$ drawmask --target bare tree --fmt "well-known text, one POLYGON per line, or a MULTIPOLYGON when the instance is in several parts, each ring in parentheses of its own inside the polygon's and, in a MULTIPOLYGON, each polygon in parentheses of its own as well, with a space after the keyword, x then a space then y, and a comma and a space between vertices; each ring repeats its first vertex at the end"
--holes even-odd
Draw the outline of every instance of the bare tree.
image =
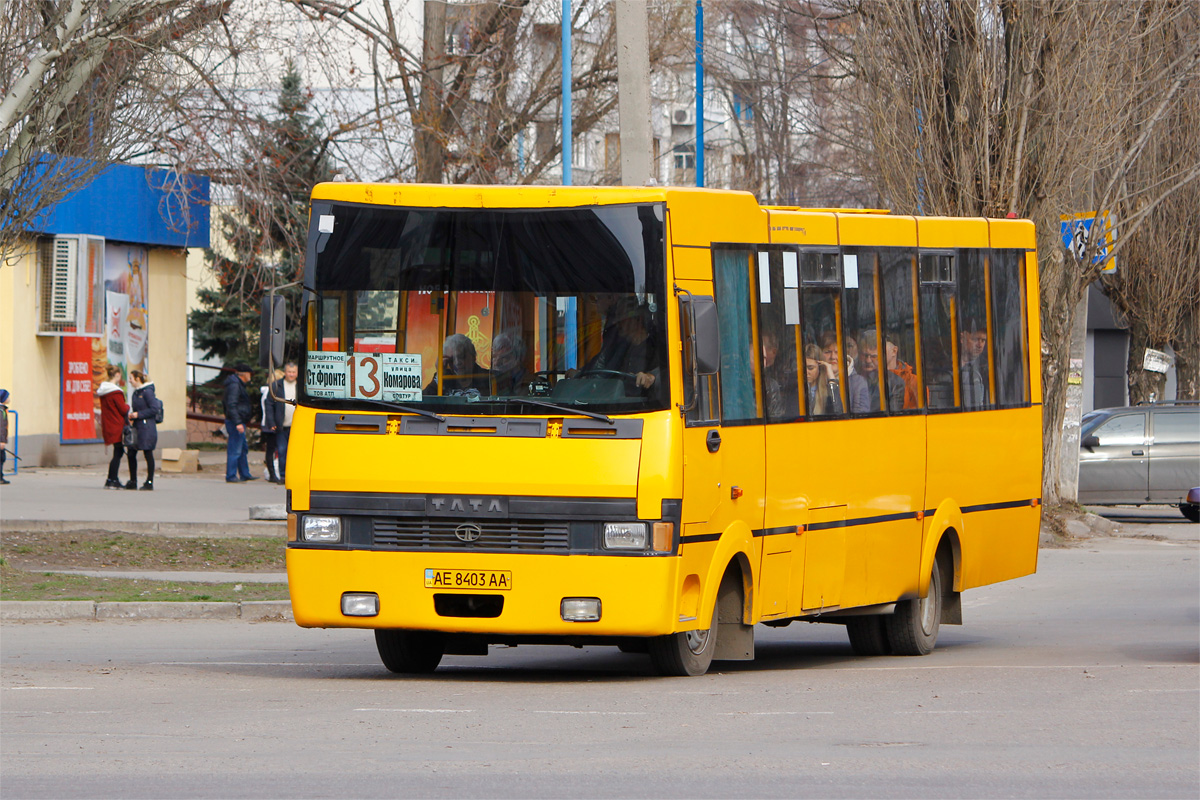
MULTIPOLYGON (((372 175, 374 179, 493 183, 498 182, 533 183, 543 179, 561 156, 561 130, 556 123, 561 99, 558 3, 547 0, 484 0, 474 3, 427 2, 421 29, 425 42, 418 52, 414 23, 403 16, 412 3, 389 0, 367 7, 351 0, 286 0, 318 26, 352 32, 370 53, 371 104, 358 119, 347 124, 342 133, 368 128, 384 132, 380 144, 389 150, 387 174, 372 175), (535 128, 534 142, 526 141, 535 128)), ((609 4, 600 0, 584 0, 574 3, 572 26, 576 39, 572 70, 573 133, 584 134, 616 108, 616 57, 614 20, 609 4)), ((680 39, 681 26, 670 23, 687 10, 676 2, 657 2, 650 40, 651 65, 658 64, 680 39)))
POLYGON ((1038 226, 1041 294, 1044 438, 1043 499, 1048 505, 1074 496, 1069 483, 1064 487, 1061 472, 1070 335, 1080 297, 1102 268, 1094 241, 1077 261, 1065 252, 1058 237, 1060 213, 1111 209, 1121 236, 1111 254, 1119 253, 1158 205, 1200 176, 1200 165, 1187 166, 1149 185, 1131 181, 1148 141, 1180 94, 1195 85, 1200 68, 1200 40, 1186 38, 1167 60, 1151 56, 1150 40, 1163 41, 1154 33, 1200 13, 1191 3, 980 0, 829 0, 810 8, 832 62, 849 79, 844 99, 858 125, 855 137, 861 173, 875 181, 889 207, 905 213, 1029 218, 1038 226))
POLYGON ((857 165, 835 133, 846 128, 838 98, 841 80, 822 67, 824 55, 814 44, 816 33, 812 11, 794 0, 717 0, 705 10, 714 32, 706 44, 705 60, 707 76, 730 115, 734 153, 733 188, 752 192, 764 203, 823 207, 867 204, 875 193, 873 187, 854 171, 857 165))
MULTIPOLYGON (((1116 274, 1102 276, 1101 287, 1130 326, 1127 375, 1130 403, 1165 398, 1166 374, 1143 369, 1145 349, 1166 350, 1169 344, 1177 353, 1177 396, 1195 397, 1195 361, 1200 344, 1195 337, 1195 317, 1200 304, 1200 225, 1195 224, 1200 202, 1200 182, 1193 181, 1164 199, 1144 217, 1146 222, 1129 234, 1116 274)), ((1194 132, 1200 129, 1200 81, 1181 90, 1145 141, 1141 157, 1131 166, 1126 182, 1138 186, 1168 185, 1173 179, 1200 164, 1200 139, 1194 132)), ((1170 62, 1200 33, 1195 16, 1177 17, 1172 24, 1153 28, 1138 38, 1146 61, 1170 62)), ((1119 214, 1123 218, 1134 217, 1145 200, 1137 197, 1134 207, 1119 214)), ((1127 137, 1135 140, 1141 132, 1134 128, 1127 137)))
POLYGON ((225 13, 231 0, 43 0, 6 4, 0 21, 0 94, 0 252, 9 254, 26 230, 35 230, 46 211, 69 193, 81 187, 112 162, 152 153, 163 116, 164 98, 181 84, 172 56, 189 47, 225 13))

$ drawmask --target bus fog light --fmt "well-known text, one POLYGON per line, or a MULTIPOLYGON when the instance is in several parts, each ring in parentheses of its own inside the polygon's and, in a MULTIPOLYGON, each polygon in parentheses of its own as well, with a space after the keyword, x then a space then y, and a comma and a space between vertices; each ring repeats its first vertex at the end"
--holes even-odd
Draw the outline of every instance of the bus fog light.
POLYGON ((601 601, 597 598, 564 598, 561 602, 560 611, 563 621, 582 622, 600 621, 601 616, 601 601))
POLYGON ((640 522, 623 522, 621 523, 605 523, 603 540, 605 549, 628 550, 645 550, 647 545, 647 526, 640 522))
POLYGON ((302 539, 307 542, 336 543, 341 541, 342 531, 342 523, 340 517, 306 516, 303 518, 302 539))
POLYGON ((377 595, 373 593, 343 593, 341 600, 341 607, 343 615, 348 616, 364 617, 377 616, 379 612, 379 600, 377 595))

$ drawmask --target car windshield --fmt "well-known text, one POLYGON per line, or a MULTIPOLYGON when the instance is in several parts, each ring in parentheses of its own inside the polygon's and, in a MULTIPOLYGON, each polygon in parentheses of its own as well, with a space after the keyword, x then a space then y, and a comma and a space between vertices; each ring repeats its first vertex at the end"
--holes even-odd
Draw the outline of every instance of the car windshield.
POLYGON ((664 212, 660 204, 521 210, 402 208, 314 202, 305 285, 306 357, 303 384, 307 402, 332 408, 368 408, 368 401, 385 401, 443 413, 545 413, 545 404, 609 414, 667 408, 665 327, 664 212))
POLYGON ((1095 410, 1087 413, 1081 418, 1080 439, 1085 438, 1090 435, 1104 421, 1108 418, 1108 415, 1102 411, 1095 410))

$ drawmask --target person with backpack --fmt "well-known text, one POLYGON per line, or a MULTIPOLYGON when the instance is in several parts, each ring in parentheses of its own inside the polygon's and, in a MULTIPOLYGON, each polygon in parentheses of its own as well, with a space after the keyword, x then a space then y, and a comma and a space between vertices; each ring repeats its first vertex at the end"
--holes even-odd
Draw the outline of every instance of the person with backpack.
POLYGON ((155 465, 154 450, 157 445, 157 423, 162 420, 163 407, 161 402, 156 398, 154 384, 145 373, 139 370, 131 370, 130 376, 134 391, 131 401, 129 417, 136 431, 136 444, 129 449, 128 459, 131 479, 125 488, 130 489, 138 488, 136 483, 137 465, 137 451, 143 452, 147 468, 147 477, 140 490, 153 490, 153 481, 155 465))
MULTIPOLYGON (((107 365, 106 370, 107 378, 99 386, 95 393, 100 398, 102 435, 104 444, 113 446, 113 452, 109 467, 105 488, 119 489, 123 488, 118 477, 119 466, 125 455, 125 447, 123 441, 123 433, 128 417, 129 408, 125 400, 122 372, 116 365, 107 365)), ((135 487, 127 484, 128 488, 135 487)))

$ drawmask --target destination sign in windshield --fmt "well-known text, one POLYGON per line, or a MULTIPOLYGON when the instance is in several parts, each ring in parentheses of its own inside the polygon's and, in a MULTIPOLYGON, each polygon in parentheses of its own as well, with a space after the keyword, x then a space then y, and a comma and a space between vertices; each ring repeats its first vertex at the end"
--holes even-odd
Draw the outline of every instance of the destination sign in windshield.
POLYGON ((422 360, 420 354, 325 352, 309 352, 306 373, 306 390, 310 396, 329 399, 368 399, 395 402, 418 402, 422 396, 422 360))

